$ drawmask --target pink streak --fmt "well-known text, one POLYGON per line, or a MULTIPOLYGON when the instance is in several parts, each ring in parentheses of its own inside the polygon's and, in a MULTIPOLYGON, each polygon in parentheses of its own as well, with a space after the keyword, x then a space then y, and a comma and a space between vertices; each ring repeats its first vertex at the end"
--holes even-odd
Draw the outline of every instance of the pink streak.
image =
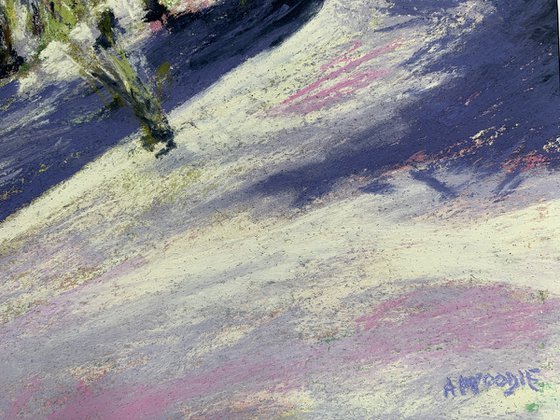
POLYGON ((154 32, 158 32, 162 30, 163 28, 163 23, 159 20, 154 21, 150 22, 149 26, 151 31, 154 32))
POLYGON ((226 391, 228 388, 242 384, 245 391, 250 388, 261 389, 267 386, 271 387, 280 386, 283 391, 299 386, 306 373, 304 361, 298 358, 293 362, 288 362, 280 360, 273 360, 254 362, 241 358, 207 372, 191 373, 168 384, 159 388, 142 385, 123 387, 106 391, 96 395, 88 390, 87 394, 79 390, 71 401, 49 415, 48 420, 77 420, 89 418, 94 414, 100 419, 109 420, 133 420, 145 418, 161 418, 172 404, 226 391))
POLYGON ((57 316, 60 326, 60 320, 66 315, 70 313, 72 308, 78 306, 78 296, 80 292, 93 286, 121 276, 133 271, 145 263, 145 259, 140 256, 125 261, 111 268, 99 277, 68 290, 64 291, 46 303, 38 305, 33 309, 6 324, 0 334, 0 339, 4 340, 11 336, 19 335, 25 332, 29 333, 33 332, 32 328, 36 331, 49 325, 57 316))
POLYGON ((360 40, 354 42, 353 46, 346 51, 341 55, 327 63, 322 65, 321 68, 322 71, 326 71, 329 68, 333 67, 337 64, 350 61, 349 54, 353 52, 363 45, 362 44, 360 40))
POLYGON ((520 299, 512 289, 502 285, 492 286, 467 287, 442 286, 438 288, 418 290, 381 304, 372 314, 357 318, 356 322, 362 327, 356 338, 351 358, 362 359, 372 359, 385 364, 407 357, 440 359, 443 355, 469 353, 477 349, 499 349, 515 346, 522 342, 541 340, 545 338, 545 323, 542 318, 557 312, 560 299, 554 298, 543 302, 527 299, 520 299))
POLYGON ((360 73, 353 77, 340 82, 329 88, 322 90, 317 93, 310 96, 305 100, 298 103, 292 104, 285 108, 286 111, 297 111, 306 114, 320 109, 335 102, 344 96, 354 92, 371 84, 371 82, 379 78, 390 74, 390 70, 385 69, 381 70, 360 73))
POLYGON ((38 391, 42 383, 42 380, 36 376, 31 382, 24 391, 20 393, 12 404, 8 413, 7 414, 7 419, 14 419, 19 418, 19 413, 28 403, 35 392, 38 391))
POLYGON ((385 46, 375 49, 359 58, 336 70, 326 75, 290 96, 281 103, 284 104, 288 104, 301 97, 317 89, 323 84, 336 78, 342 74, 355 69, 364 63, 396 49, 401 44, 398 42, 394 42, 385 46))

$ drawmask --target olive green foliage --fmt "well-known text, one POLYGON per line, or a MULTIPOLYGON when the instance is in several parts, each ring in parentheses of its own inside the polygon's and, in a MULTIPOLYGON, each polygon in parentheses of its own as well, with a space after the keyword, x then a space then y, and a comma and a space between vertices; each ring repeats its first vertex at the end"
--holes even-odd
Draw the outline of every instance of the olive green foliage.
MULTIPOLYGON (((40 42, 37 53, 43 49, 52 41, 68 42, 69 38, 69 34, 78 23, 87 19, 89 15, 89 11, 100 3, 100 0, 55 0, 50 2, 40 1, 35 3, 38 11, 38 17, 41 23, 40 42)), ((31 10, 29 16, 33 16, 31 10)))
POLYGON ((15 6, 15 0, 6 0, 5 3, 4 8, 5 18, 7 25, 8 28, 14 28, 17 22, 17 18, 15 6))
POLYGON ((97 21, 97 27, 101 35, 98 39, 97 46, 83 45, 69 40, 68 54, 79 66, 83 75, 93 84, 100 82, 110 94, 115 103, 125 103, 130 106, 140 123, 143 133, 142 142, 145 149, 152 151, 158 143, 164 143, 165 147, 157 153, 158 157, 175 147, 173 140, 173 133, 161 104, 160 99, 155 91, 161 91, 162 78, 166 78, 169 70, 169 65, 165 63, 156 72, 156 88, 154 89, 149 81, 142 80, 129 58, 115 30, 115 17, 109 9, 102 11, 97 21))
POLYGON ((19 56, 13 47, 12 31, 17 21, 17 19, 14 0, 7 0, 3 3, 0 3, 0 79, 10 75, 17 71, 24 60, 19 56))
MULTIPOLYGON (((165 62, 156 72, 152 81, 140 77, 138 71, 132 63, 123 45, 119 39, 120 33, 116 30, 117 22, 112 11, 108 9, 95 12, 102 0, 29 0, 27 4, 27 21, 23 23, 28 31, 39 37, 38 55, 51 41, 58 41, 67 45, 67 54, 80 68, 82 76, 97 90, 100 83, 112 97, 112 105, 129 105, 140 122, 143 134, 142 139, 144 148, 153 152, 157 143, 164 143, 165 147, 158 152, 157 156, 164 154, 174 147, 173 133, 161 104, 164 83, 168 78, 170 66, 165 62), (79 23, 96 23, 97 28, 101 34, 94 45, 84 45, 73 40, 69 34, 79 23)), ((6 29, 9 35, 10 28, 15 28, 17 24, 16 3, 21 6, 18 0, 5 0, 6 29)))

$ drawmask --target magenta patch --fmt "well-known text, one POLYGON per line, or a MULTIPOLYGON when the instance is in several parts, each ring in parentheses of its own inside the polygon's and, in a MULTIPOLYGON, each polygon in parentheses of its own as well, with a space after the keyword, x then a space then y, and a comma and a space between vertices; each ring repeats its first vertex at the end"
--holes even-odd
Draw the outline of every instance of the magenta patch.
POLYGON ((482 349, 501 349, 515 347, 533 341, 546 340, 549 326, 554 324, 558 316, 559 298, 540 299, 527 289, 513 289, 505 285, 464 287, 444 285, 417 290, 380 304, 373 312, 356 319, 359 327, 357 350, 352 355, 356 358, 371 358, 389 362, 410 356, 427 357, 440 357, 445 354, 460 354, 482 349))
POLYGON ((272 109, 272 114, 287 114, 292 113, 307 114, 340 102, 347 96, 370 85, 374 81, 390 74, 391 70, 387 69, 357 70, 364 64, 383 55, 393 51, 401 44, 396 41, 362 55, 358 58, 353 59, 349 56, 360 47, 361 43, 357 41, 354 45, 341 55, 320 67, 326 73, 314 82, 304 87, 287 98, 278 106, 272 109))

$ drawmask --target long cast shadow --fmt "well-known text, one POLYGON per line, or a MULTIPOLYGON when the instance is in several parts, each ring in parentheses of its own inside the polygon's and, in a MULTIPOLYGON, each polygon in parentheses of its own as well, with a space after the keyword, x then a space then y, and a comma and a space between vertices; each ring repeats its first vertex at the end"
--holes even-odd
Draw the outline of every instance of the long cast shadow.
MULTIPOLYGON (((475 31, 457 36, 450 35, 441 40, 426 45, 403 65, 406 70, 419 76, 439 71, 459 70, 461 77, 427 92, 416 92, 414 101, 400 110, 400 119, 408 124, 408 132, 403 135, 396 132, 390 121, 366 128, 351 136, 344 144, 330 149, 322 161, 278 169, 272 175, 250 187, 249 192, 258 195, 274 195, 288 192, 295 196, 292 206, 301 206, 329 192, 338 180, 356 174, 378 176, 385 170, 410 163, 410 158, 421 153, 430 163, 427 169, 413 171, 413 177, 433 188, 449 199, 459 194, 428 175, 434 166, 445 165, 454 169, 473 168, 480 180, 501 170, 508 174, 494 192, 498 195, 506 194, 521 184, 520 173, 536 164, 547 164, 551 168, 557 166, 560 159, 560 148, 543 150, 550 141, 556 139, 560 130, 560 101, 559 90, 557 9, 555 0, 514 1, 495 1, 496 13, 488 17, 475 31), (399 138, 398 144, 380 145, 380 138, 399 138), (480 138, 486 142, 479 147, 473 137, 485 129, 480 138), (446 54, 444 48, 457 40, 459 46, 446 54), (434 50, 444 54, 436 60, 429 60, 434 50)), ((388 13, 415 15, 408 23, 414 26, 422 16, 435 14, 462 2, 449 0, 445 2, 404 1, 388 9, 388 13)), ((388 193, 391 188, 379 188, 375 182, 371 188, 364 188, 365 192, 388 193)))
MULTIPOLYGON (((138 128, 138 123, 129 109, 104 110, 104 102, 81 81, 47 87, 31 97, 16 99, 17 84, 13 82, 0 89, 0 221, 53 186, 70 177, 84 166, 138 128), (24 118, 31 119, 22 124, 24 118)), ((322 6, 324 0, 270 0, 245 2, 244 6, 237 0, 230 0, 204 11, 169 20, 169 30, 155 35, 142 47, 149 63, 155 67, 167 60, 173 67, 172 89, 164 102, 165 109, 170 110, 210 86, 220 77, 250 57, 279 44, 306 23, 322 6)))
POLYGON ((211 8, 168 21, 169 32, 161 39, 155 39, 149 48, 148 61, 154 65, 166 60, 177 70, 172 72, 172 86, 165 104, 167 109, 171 109, 183 102, 187 98, 207 88, 221 76, 256 54, 279 45, 282 41, 295 32, 306 22, 315 15, 323 4, 323 0, 272 0, 258 1, 250 0, 241 5, 237 1, 221 3, 211 8))

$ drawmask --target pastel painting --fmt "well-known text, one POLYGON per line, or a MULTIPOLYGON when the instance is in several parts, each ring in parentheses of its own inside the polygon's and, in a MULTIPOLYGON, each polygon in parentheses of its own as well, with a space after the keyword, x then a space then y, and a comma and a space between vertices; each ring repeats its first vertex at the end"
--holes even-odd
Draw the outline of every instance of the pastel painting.
POLYGON ((0 0, 0 419, 98 419, 559 419, 560 413, 560 95, 558 2, 549 0, 0 0))

